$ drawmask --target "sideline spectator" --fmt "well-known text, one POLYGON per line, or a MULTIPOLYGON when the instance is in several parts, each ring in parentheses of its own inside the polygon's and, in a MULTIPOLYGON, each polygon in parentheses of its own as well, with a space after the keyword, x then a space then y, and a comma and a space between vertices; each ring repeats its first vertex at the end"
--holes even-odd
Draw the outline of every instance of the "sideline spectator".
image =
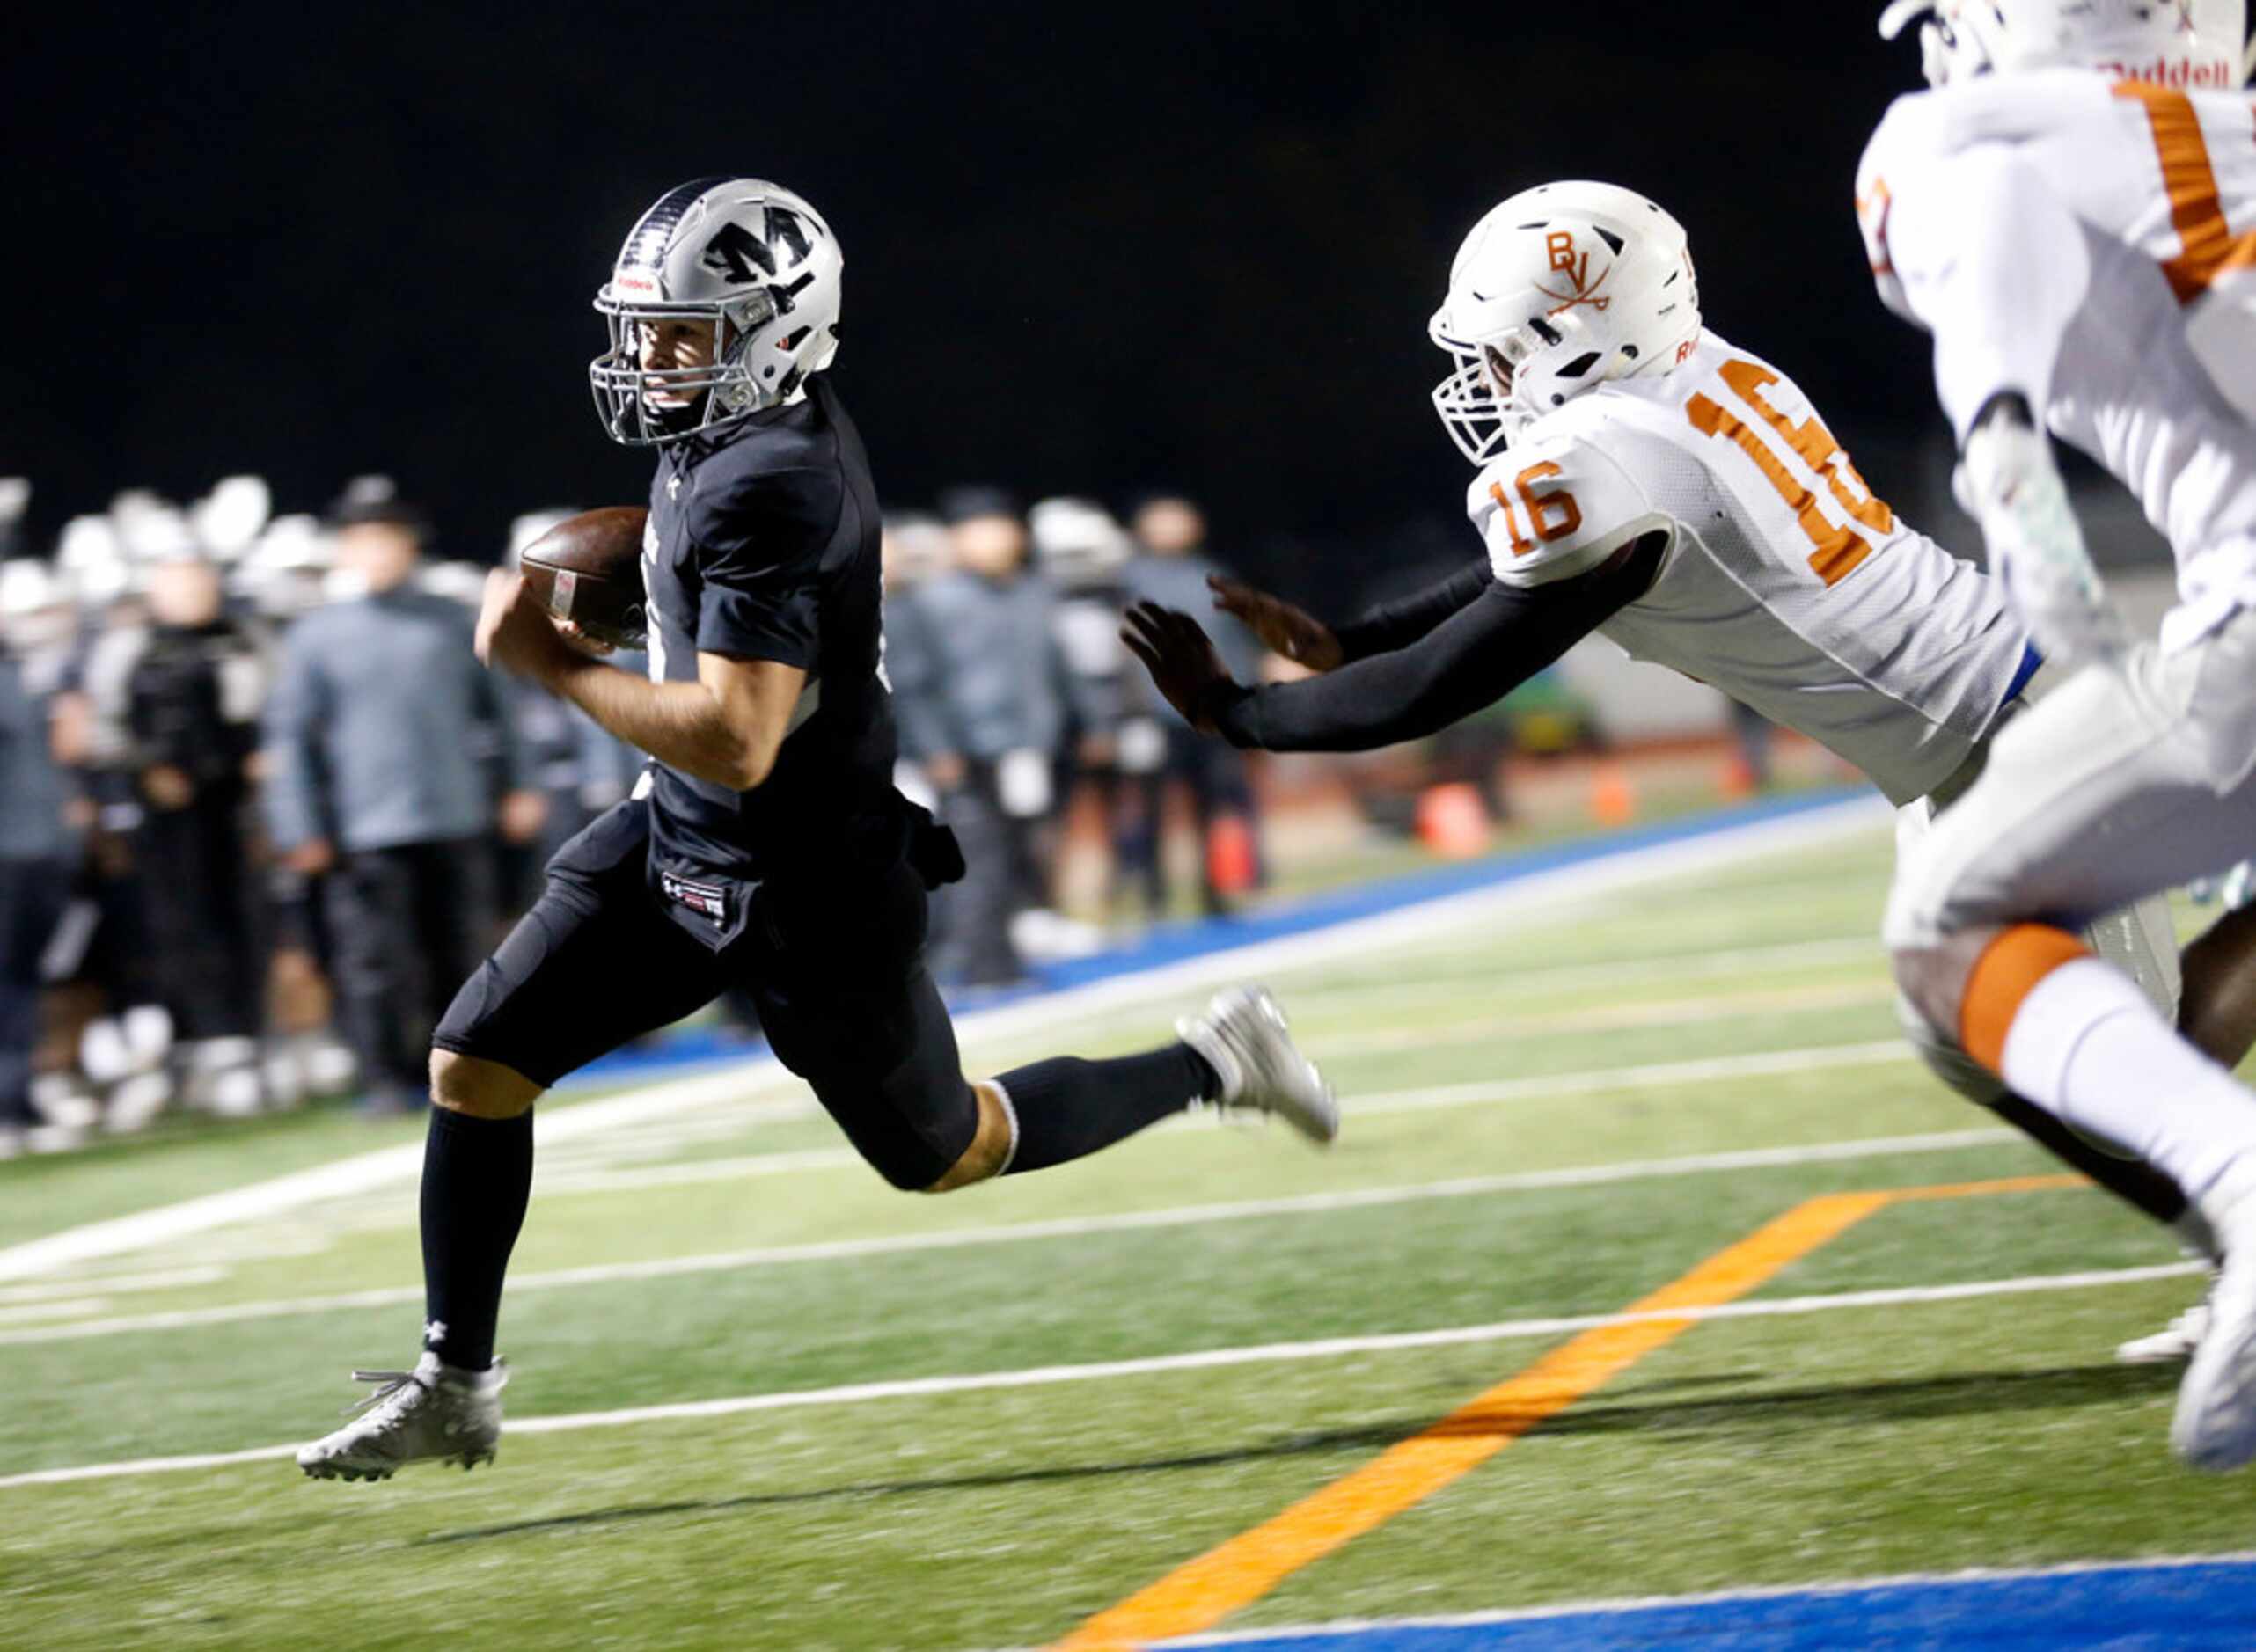
MULTIPOLYGON (((1168 784, 1180 783, 1190 794, 1198 838, 1202 906, 1209 917, 1227 914, 1231 900, 1216 881, 1212 848, 1217 825, 1234 821, 1243 830, 1251 850, 1254 882, 1262 881, 1258 825, 1245 754, 1220 741, 1201 738, 1136 675, 1148 705, 1164 730, 1165 749, 1158 762, 1139 773, 1118 853, 1123 871, 1141 876, 1147 909, 1155 918, 1165 912, 1168 899, 1164 830, 1168 784)), ((1208 576, 1226 572, 1205 553, 1207 524, 1197 504, 1178 495, 1162 494, 1148 498, 1135 513, 1132 526, 1141 550, 1124 567, 1121 579, 1129 602, 1144 601, 1198 616, 1230 672, 1242 681, 1257 681, 1263 651, 1256 639, 1234 618, 1214 612, 1208 576)))
POLYGON ((940 696, 937 650, 919 592, 945 574, 953 562, 949 532, 937 517, 911 512, 888 515, 882 537, 883 667, 892 699, 899 743, 896 785, 927 808, 938 802, 937 784, 927 771, 929 761, 946 751, 949 737, 940 696))
POLYGON ((934 662, 935 749, 924 762, 966 858, 966 877, 944 894, 946 937, 934 971, 945 982, 971 987, 1016 983, 1025 973, 1009 928, 1016 913, 1044 901, 1033 836, 1055 807, 1051 759, 1065 719, 1065 669, 1051 626, 1054 592, 1027 565, 1029 537, 1014 501, 996 489, 964 487, 942 496, 941 515, 949 526, 956 568, 919 593, 934 662))
MULTIPOLYGON (((1106 862, 1099 889, 1099 910, 1109 910, 1111 903, 1113 835, 1121 804, 1124 731, 1131 688, 1141 694, 1143 673, 1128 671, 1132 662, 1117 634, 1126 601, 1119 578, 1134 549, 1126 531, 1102 505, 1080 497, 1056 497, 1037 503, 1028 515, 1036 567, 1058 595, 1051 621, 1066 673, 1068 713, 1053 759, 1057 830, 1045 834, 1044 856, 1052 895, 1058 890, 1066 823, 1075 796, 1084 786, 1092 794, 1102 822, 1106 862)), ((1102 930, 1038 907, 1022 917, 1022 947, 1062 956, 1093 951, 1102 943, 1102 930)))
POLYGON ((46 709, 26 690, 21 662, 0 646, 0 1157, 12 1157, 34 1139, 40 1122, 31 1104, 32 1058, 38 1034, 41 954, 60 916, 69 888, 63 786, 49 755, 46 709))
POLYGON ((222 572, 180 523, 180 530, 150 552, 146 566, 146 620, 107 633, 95 651, 85 678, 97 761, 117 774, 136 810, 128 837, 157 999, 170 1016, 183 1094, 190 1104, 226 1117, 256 1113, 263 1101, 259 1041, 264 1021, 265 960, 247 845, 260 717, 269 676, 266 637, 225 613, 222 572))
POLYGON ((291 630, 266 726, 270 832, 276 851, 304 876, 328 876, 326 892, 345 1028, 360 1060, 363 1109, 383 1114, 421 1106, 428 1034, 459 984, 483 959, 496 905, 490 834, 523 844, 539 833, 545 811, 541 793, 527 786, 518 743, 497 678, 480 667, 471 648, 474 621, 458 603, 418 588, 414 579, 426 533, 420 515, 383 491, 356 490, 334 512, 336 563, 365 593, 306 614, 291 630), (497 754, 505 787, 496 816, 487 754, 497 754))

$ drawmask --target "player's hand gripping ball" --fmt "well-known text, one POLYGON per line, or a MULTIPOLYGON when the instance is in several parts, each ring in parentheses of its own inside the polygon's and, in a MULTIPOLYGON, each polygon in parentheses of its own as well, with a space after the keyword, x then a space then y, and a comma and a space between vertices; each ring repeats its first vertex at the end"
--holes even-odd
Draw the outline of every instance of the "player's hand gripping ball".
POLYGON ((641 507, 613 507, 589 511, 563 521, 523 552, 520 566, 528 592, 562 627, 604 648, 641 649, 647 642, 646 597, 641 559, 648 511, 641 507))

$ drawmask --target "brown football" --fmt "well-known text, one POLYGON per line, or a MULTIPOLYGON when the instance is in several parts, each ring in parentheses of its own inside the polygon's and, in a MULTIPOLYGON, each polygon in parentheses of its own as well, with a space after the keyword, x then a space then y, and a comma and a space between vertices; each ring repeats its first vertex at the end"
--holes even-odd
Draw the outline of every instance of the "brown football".
POLYGON ((588 636, 615 647, 639 650, 647 643, 646 596, 641 555, 648 511, 642 507, 614 507, 587 511, 560 523, 523 551, 520 565, 528 587, 554 617, 575 624, 588 636))

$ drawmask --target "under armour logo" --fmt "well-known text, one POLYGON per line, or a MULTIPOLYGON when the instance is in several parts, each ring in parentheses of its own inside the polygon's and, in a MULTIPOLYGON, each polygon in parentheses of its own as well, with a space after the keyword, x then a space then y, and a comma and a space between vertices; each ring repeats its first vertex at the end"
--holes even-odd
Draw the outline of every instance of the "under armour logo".
POLYGON ((681 485, 681 477, 678 474, 669 478, 667 484, 667 493, 670 502, 678 499, 681 485))
POLYGON ((430 1347, 443 1344, 447 1339, 449 1327, 444 1321, 433 1319, 426 1322, 423 1330, 423 1340, 426 1346, 430 1347))
POLYGON ((1589 252, 1578 250, 1572 232, 1556 230, 1545 235, 1550 270, 1564 275, 1573 290, 1563 293, 1538 284, 1536 289, 1561 302, 1548 312, 1552 317, 1585 303, 1603 313, 1610 305, 1610 297, 1598 296, 1598 290, 1611 275, 1612 265, 1600 273, 1594 283, 1589 280, 1589 252))

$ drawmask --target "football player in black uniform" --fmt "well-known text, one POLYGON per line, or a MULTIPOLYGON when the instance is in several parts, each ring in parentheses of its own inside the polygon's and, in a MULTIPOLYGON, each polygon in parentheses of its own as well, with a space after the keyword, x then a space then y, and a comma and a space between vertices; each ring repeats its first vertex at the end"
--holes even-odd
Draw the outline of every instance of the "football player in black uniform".
POLYGON ((413 1371, 355 1374, 381 1385, 357 1419, 297 1454, 315 1477, 385 1478, 410 1460, 490 1460, 500 1431, 502 1369, 492 1352, 504 1272, 530 1196, 532 1105, 543 1089, 602 1053, 696 1010, 733 985, 752 996, 777 1057, 806 1080, 862 1155, 896 1188, 940 1192, 1085 1156, 1199 1101, 1274 1113, 1319 1143, 1337 1135, 1338 1110, 1328 1085, 1292 1045, 1274 1000, 1257 988, 1223 992, 1167 1047, 1115 1060, 1049 1059, 978 1083, 964 1078, 948 1014, 923 961, 927 890, 962 872, 950 835, 892 788, 896 737, 882 665, 879 510, 865 455, 825 371, 836 352, 841 255, 827 223, 798 195, 761 180, 704 179, 668 192, 634 225, 596 306, 610 318, 612 347, 590 368, 599 413, 614 440, 658 450, 644 550, 650 669, 647 682, 591 658, 565 637, 512 573, 492 576, 477 636, 481 657, 561 695, 652 757, 644 786, 558 852, 537 905, 461 990, 434 1037, 431 1121, 420 1204, 428 1301, 423 1356, 413 1371))

